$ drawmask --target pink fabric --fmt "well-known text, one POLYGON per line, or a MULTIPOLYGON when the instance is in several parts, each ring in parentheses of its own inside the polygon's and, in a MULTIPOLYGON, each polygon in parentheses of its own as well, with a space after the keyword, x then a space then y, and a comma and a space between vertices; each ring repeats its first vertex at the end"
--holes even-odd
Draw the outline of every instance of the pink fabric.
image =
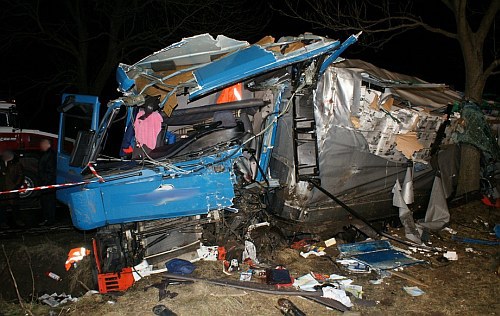
POLYGON ((150 149, 155 149, 157 141, 157 137, 161 129, 161 125, 164 120, 159 112, 155 111, 143 120, 139 119, 141 116, 145 114, 144 110, 140 109, 138 113, 135 120, 134 124, 135 134, 136 140, 139 145, 146 145, 150 149))

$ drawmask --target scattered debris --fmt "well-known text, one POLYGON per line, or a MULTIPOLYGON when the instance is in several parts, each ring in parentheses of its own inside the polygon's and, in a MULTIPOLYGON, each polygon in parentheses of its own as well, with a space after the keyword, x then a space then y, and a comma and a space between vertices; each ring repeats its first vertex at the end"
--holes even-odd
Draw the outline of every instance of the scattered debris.
POLYGON ((284 287, 277 288, 277 286, 253 282, 242 282, 233 280, 225 279, 208 279, 200 278, 184 275, 180 275, 165 273, 163 276, 171 280, 178 281, 178 280, 185 281, 196 281, 205 282, 209 284, 235 288, 245 290, 253 291, 262 293, 279 295, 292 296, 315 297, 321 297, 321 292, 312 292, 298 291, 294 289, 289 287, 283 288, 284 287))
POLYGON ((199 249, 197 250, 198 256, 201 259, 199 260, 217 261, 218 257, 218 246, 205 246, 201 244, 199 249))
POLYGON ((378 279, 374 280, 369 280, 370 283, 374 285, 378 285, 382 284, 383 280, 384 279, 378 279))
POLYGON ((455 235, 453 235, 452 238, 452 240, 459 242, 474 244, 478 244, 492 246, 500 245, 500 241, 494 241, 490 240, 478 239, 463 237, 455 235))
POLYGON ((442 255, 447 259, 451 261, 455 261, 458 260, 458 256, 456 252, 454 251, 448 251, 442 255))
POLYGON ((311 255, 318 256, 322 256, 326 255, 325 251, 325 246, 328 247, 332 245, 337 244, 335 238, 331 238, 326 241, 322 243, 315 239, 305 238, 307 239, 302 239, 298 241, 293 242, 291 246, 289 246, 293 249, 300 250, 300 255, 305 258, 307 258, 311 255))
POLYGON ((153 271, 153 265, 151 265, 146 261, 148 260, 143 260, 142 262, 137 265, 133 267, 133 276, 135 281, 137 281, 144 277, 146 277, 153 274, 164 272, 168 270, 167 268, 163 269, 158 269, 153 271))
POLYGON ((342 244, 338 246, 341 258, 347 258, 356 260, 369 266, 373 269, 380 271, 381 270, 388 270, 404 266, 424 263, 426 261, 418 260, 405 254, 401 251, 394 249, 387 240, 379 240, 375 241, 371 241, 349 244, 342 244))
POLYGON ((457 231, 456 231, 449 227, 446 227, 442 229, 442 230, 447 232, 453 235, 457 234, 457 231))
POLYGON ((325 245, 327 248, 332 246, 336 244, 337 242, 335 238, 331 238, 329 239, 328 239, 324 241, 325 245))
POLYGON ((54 293, 50 295, 49 294, 45 294, 39 297, 38 300, 42 303, 50 306, 51 307, 56 307, 65 304, 69 302, 77 302, 79 298, 77 298, 65 293, 57 294, 58 293, 54 293))
POLYGON ((337 259, 337 262, 342 265, 349 271, 355 273, 369 273, 372 271, 371 270, 370 266, 357 260, 347 259, 337 259))
POLYGON ((250 271, 242 272, 240 274, 240 281, 244 281, 246 282, 251 281, 253 273, 252 270, 248 270, 250 271))
POLYGON ((351 307, 352 303, 346 293, 347 292, 357 299, 362 299, 362 293, 363 291, 362 286, 352 284, 353 280, 340 275, 334 274, 323 276, 323 275, 311 272, 296 279, 293 284, 294 287, 303 291, 314 292, 321 288, 323 293, 323 297, 333 299, 338 301, 347 307, 351 307))
POLYGON ((292 279, 288 270, 282 267, 277 267, 274 269, 267 269, 266 272, 266 283, 270 285, 276 285, 278 288, 283 287, 289 287, 293 285, 293 283, 292 279))
POLYGON ((309 238, 305 238, 307 239, 303 239, 293 242, 290 247, 290 248, 298 250, 300 250, 306 247, 308 247, 319 241, 317 240, 309 238))
POLYGON ((323 293, 323 297, 332 299, 338 301, 344 305, 348 307, 352 307, 353 305, 350 299, 347 295, 345 290, 337 289, 329 286, 327 287, 323 287, 322 290, 323 293))
POLYGON ((237 271, 241 270, 240 269, 239 263, 237 259, 231 259, 230 261, 224 260, 223 261, 223 273, 227 275, 231 275, 231 272, 237 271))
POLYGON ((90 255, 91 251, 83 247, 78 247, 80 248, 74 248, 69 251, 68 256, 68 257, 65 263, 65 267, 66 271, 69 271, 71 267, 77 268, 77 262, 81 261, 84 257, 90 255))
POLYGON ((57 281, 62 281, 62 278, 58 275, 56 273, 50 272, 46 272, 46 276, 48 276, 48 277, 57 281))
POLYGON ((155 315, 164 316, 176 316, 178 315, 169 309, 164 305, 155 305, 152 310, 155 315))
POLYGON ((473 223, 477 224, 481 224, 487 229, 489 229, 490 226, 488 222, 485 221, 485 220, 478 216, 479 217, 476 217, 473 221, 473 223))
POLYGON ((316 291, 316 287, 320 285, 320 283, 315 279, 311 273, 310 273, 295 279, 293 285, 294 287, 303 291, 316 291))
POLYGON ((259 262, 257 258, 256 248, 253 242, 249 241, 250 240, 245 240, 245 248, 242 255, 242 262, 245 262, 249 260, 254 264, 259 264, 259 262))
POLYGON ((196 269, 195 265, 190 262, 186 260, 176 258, 168 261, 165 265, 169 272, 175 274, 190 274, 196 269))
POLYGON ((289 300, 288 299, 280 298, 279 300, 278 298, 278 303, 279 309, 283 315, 290 316, 306 316, 306 314, 302 311, 294 304, 289 300))
MULTIPOLYGON (((172 299, 176 297, 179 293, 172 292, 166 289, 171 284, 179 284, 182 282, 178 281, 174 281, 167 279, 162 279, 162 281, 160 282, 144 288, 144 291, 147 291, 150 287, 157 288, 159 291, 159 296, 158 301, 162 301, 163 299, 168 298, 172 299)), ((181 283, 193 283, 191 282, 185 281, 181 283)))
POLYGON ((390 274, 401 278, 411 282, 418 285, 425 287, 429 286, 427 285, 421 281, 413 277, 403 273, 399 271, 390 271, 390 274))
POLYGON ((322 247, 312 246, 309 251, 305 252, 301 251, 300 254, 302 257, 307 258, 311 255, 318 256, 322 256, 326 254, 323 250, 324 250, 324 247, 322 247))
POLYGON ((417 287, 403 287, 403 288, 406 292, 412 296, 419 296, 424 294, 426 293, 419 288, 417 287))
MULTIPOLYGON (((362 299, 363 290, 362 286, 358 285, 350 284, 342 284, 341 287, 344 291, 351 293, 355 298, 362 299)), ((351 280, 350 280, 351 282, 353 281, 351 280)))

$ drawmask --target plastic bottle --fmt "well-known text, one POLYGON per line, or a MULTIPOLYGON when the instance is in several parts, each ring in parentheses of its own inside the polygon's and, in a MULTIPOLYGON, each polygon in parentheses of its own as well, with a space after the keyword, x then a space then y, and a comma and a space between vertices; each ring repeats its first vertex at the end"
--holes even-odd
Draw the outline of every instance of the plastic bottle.
POLYGON ((49 277, 57 281, 62 281, 62 278, 58 275, 52 272, 46 272, 45 274, 49 277))

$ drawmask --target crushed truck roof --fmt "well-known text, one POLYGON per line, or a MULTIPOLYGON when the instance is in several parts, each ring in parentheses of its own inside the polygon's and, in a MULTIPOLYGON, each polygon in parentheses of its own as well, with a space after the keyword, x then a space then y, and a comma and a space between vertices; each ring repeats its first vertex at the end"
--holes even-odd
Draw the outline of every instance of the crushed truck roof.
POLYGON ((308 34, 296 37, 286 37, 277 42, 270 36, 265 37, 254 45, 250 45, 246 42, 232 39, 220 35, 214 39, 210 34, 203 34, 184 39, 161 50, 156 52, 132 65, 120 64, 117 71, 117 78, 120 90, 126 94, 134 87, 138 93, 153 96, 160 96, 162 105, 166 114, 170 115, 177 104, 176 93, 189 92, 189 100, 194 100, 233 84, 270 71, 326 54, 320 71, 324 71, 346 48, 357 40, 357 35, 352 35, 344 43, 324 37, 308 34))

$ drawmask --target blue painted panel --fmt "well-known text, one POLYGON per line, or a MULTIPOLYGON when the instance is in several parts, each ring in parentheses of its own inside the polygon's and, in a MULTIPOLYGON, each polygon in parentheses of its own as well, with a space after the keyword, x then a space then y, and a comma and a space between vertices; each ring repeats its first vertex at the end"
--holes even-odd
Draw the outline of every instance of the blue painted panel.
POLYGON ((140 179, 147 181, 141 182, 123 183, 101 188, 106 217, 109 224, 127 222, 203 214, 207 214, 209 210, 231 206, 234 195, 233 186, 229 172, 216 173, 211 172, 206 174, 185 176, 162 181, 160 177, 155 179, 140 179))
POLYGON ((70 209, 74 225, 79 228, 88 230, 110 224, 205 214, 211 210, 224 208, 233 205, 234 191, 233 185, 235 180, 232 170, 232 165, 235 158, 241 155, 241 150, 237 147, 216 155, 209 156, 194 160, 181 162, 176 164, 180 171, 167 170, 162 167, 141 169, 142 175, 123 178, 102 182, 94 182, 82 187, 78 187, 78 191, 70 194, 70 209), (217 164, 217 169, 211 166, 217 164))
POLYGON ((403 266, 425 263, 425 261, 418 260, 407 255, 393 248, 391 244, 386 240, 379 240, 375 241, 365 242, 338 245, 338 248, 341 253, 342 257, 355 259, 377 270, 385 270, 392 269, 403 266))
POLYGON ((401 252, 393 249, 385 250, 355 255, 354 258, 369 265, 375 269, 384 270, 393 269, 402 266, 418 264, 423 262, 407 256, 401 252))
POLYGON ((342 43, 340 47, 335 51, 327 58, 326 58, 321 66, 319 73, 319 76, 322 76, 326 70, 340 55, 343 52, 351 45, 356 42, 360 33, 356 35, 352 35, 342 43))
MULTIPOLYGON (((70 167, 69 164, 70 156, 59 152, 57 159, 57 183, 61 184, 62 183, 78 182, 82 181, 81 169, 79 168, 70 167)), ((56 193, 57 199, 63 203, 63 204, 68 205, 70 201, 70 194, 81 190, 83 186, 75 186, 62 189, 57 189, 56 193)))
POLYGON ((232 82, 241 78, 247 77, 252 75, 264 65, 268 65, 277 61, 273 53, 262 48, 259 46, 255 45, 248 48, 231 54, 217 61, 213 62, 208 65, 194 71, 197 83, 202 87, 202 90, 192 93, 190 97, 196 97, 197 94, 205 90, 210 90, 216 87, 229 84, 228 82, 232 82))
MULTIPOLYGON (((63 145, 64 117, 65 113, 60 113, 59 124, 59 133, 58 135, 59 139, 57 151, 57 183, 81 182, 83 178, 80 173, 82 169, 69 166, 70 156, 62 151, 63 145)), ((62 99, 62 103, 69 96, 73 96, 76 103, 86 104, 90 108, 89 111, 92 111, 92 118, 91 123, 88 129, 94 130, 98 129, 99 119, 100 103, 97 96, 71 94, 63 94, 62 99)), ((58 189, 56 192, 57 199, 67 205, 70 201, 70 194, 81 190, 81 186, 79 187, 71 187, 63 189, 58 189)))
POLYGON ((278 121, 278 117, 284 89, 282 87, 278 92, 276 96, 276 100, 274 105, 273 114, 268 116, 265 124, 269 124, 274 121, 273 127, 266 131, 264 134, 259 161, 259 166, 258 173, 256 179, 258 181, 263 181, 265 175, 261 173, 261 169, 264 173, 267 171, 272 153, 276 140, 277 129, 278 121))
POLYGON ((345 244, 338 244, 338 248, 342 255, 354 255, 369 252, 381 250, 387 250, 392 248, 391 244, 386 240, 379 240, 375 241, 369 242, 364 242, 345 244))
POLYGON ((106 225, 106 218, 99 190, 83 190, 80 186, 80 191, 71 193, 71 198, 68 205, 70 210, 72 221, 75 227, 82 230, 87 230, 106 225))
POLYGON ((124 69, 123 69, 120 64, 117 68, 116 73, 116 78, 118 85, 118 87, 119 91, 124 92, 128 91, 130 89, 134 86, 135 82, 134 80, 129 78, 124 69))
POLYGON ((340 45, 338 41, 322 43, 308 49, 301 53, 294 52, 284 56, 264 49, 258 45, 253 45, 248 48, 233 53, 196 70, 193 73, 200 88, 196 91, 190 92, 189 99, 192 100, 207 94, 228 85, 233 84, 263 73, 325 54, 331 52, 340 45))

